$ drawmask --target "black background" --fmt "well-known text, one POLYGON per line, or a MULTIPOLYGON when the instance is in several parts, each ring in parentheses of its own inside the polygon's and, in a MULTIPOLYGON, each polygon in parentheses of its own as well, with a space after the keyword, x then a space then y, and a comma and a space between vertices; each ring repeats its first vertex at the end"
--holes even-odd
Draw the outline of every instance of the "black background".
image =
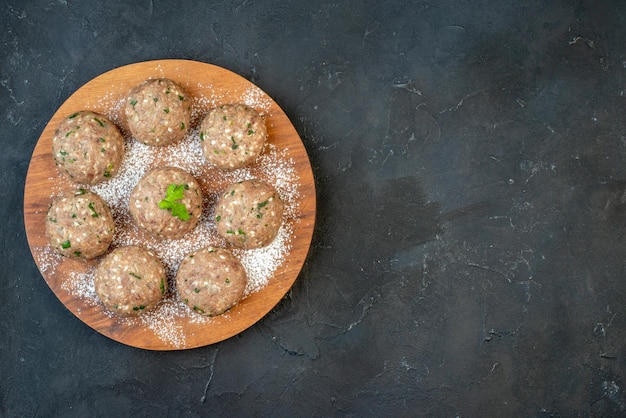
POLYGON ((0 165, 0 255, 0 416, 116 416, 159 417, 235 416, 626 416, 626 164, 626 128, 623 115, 626 98, 626 5, 621 1, 309 1, 31 1, 5 0, 0 6, 0 165), (220 65, 245 77, 267 92, 287 113, 307 148, 316 180, 318 217, 310 253, 295 286, 270 314, 245 332, 222 343, 188 351, 154 352, 131 348, 105 338, 74 317, 46 286, 29 253, 23 225, 23 186, 32 150, 53 112, 80 86, 105 71, 133 62, 169 58, 190 59, 220 65))

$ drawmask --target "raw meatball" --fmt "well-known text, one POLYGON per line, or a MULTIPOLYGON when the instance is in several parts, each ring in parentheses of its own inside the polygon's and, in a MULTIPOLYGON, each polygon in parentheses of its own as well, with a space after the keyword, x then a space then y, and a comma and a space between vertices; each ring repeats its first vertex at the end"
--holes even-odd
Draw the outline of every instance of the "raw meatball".
POLYGON ((172 167, 165 167, 155 169, 149 172, 137 183, 130 196, 130 212, 137 225, 158 237, 174 239, 180 238, 195 228, 201 216, 202 210, 202 196, 199 184, 192 175, 178 168, 172 167))
POLYGON ((284 204, 273 186, 260 179, 252 179, 230 185, 219 199, 215 211, 215 218, 218 234, 224 238, 231 245, 248 249, 263 247, 271 242, 277 234, 282 222, 284 204))
POLYGON ((124 111, 129 129, 135 139, 147 145, 158 146, 164 146, 179 140, 185 136, 189 128, 191 113, 191 107, 192 101, 185 89, 170 79, 151 79, 140 84, 131 91, 126 99, 124 111))
POLYGON ((98 266, 95 272, 94 279, 95 292, 107 309, 121 316, 136 316, 153 309, 165 295, 167 279, 164 267, 160 260, 151 252, 139 246, 128 246, 115 249, 105 257, 98 266))
POLYGON ((176 286, 179 297, 182 301, 196 312, 203 315, 212 316, 219 315, 232 307, 242 298, 247 282, 247 274, 239 260, 229 251, 225 249, 209 248, 204 248, 184 258, 178 269, 176 277, 176 286))
POLYGON ((47 213, 46 220, 46 233, 52 246, 62 255, 73 258, 91 259, 103 254, 108 250, 113 238, 115 223, 107 203, 95 193, 81 189, 75 193, 60 197, 53 202, 47 213))
POLYGON ((256 110, 244 104, 231 104, 219 106, 210 110, 201 123, 199 135, 204 156, 212 164, 218 168, 226 170, 231 170, 246 166, 254 162, 263 149, 267 134, 265 122, 256 110))
POLYGON ((124 140, 117 127, 106 116, 90 111, 79 111, 65 118, 59 123, 52 141, 52 154, 55 162, 59 169, 75 181, 81 183, 93 185, 114 176, 120 167, 124 153, 124 140))

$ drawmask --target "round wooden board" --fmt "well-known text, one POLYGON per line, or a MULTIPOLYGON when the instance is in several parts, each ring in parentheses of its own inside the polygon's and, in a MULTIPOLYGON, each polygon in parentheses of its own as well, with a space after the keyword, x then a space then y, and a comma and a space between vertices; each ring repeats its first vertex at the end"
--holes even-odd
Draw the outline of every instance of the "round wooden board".
MULTIPOLYGON (((49 287, 66 307, 83 322, 107 337, 130 346, 154 350, 178 350, 206 346, 231 337, 245 330, 266 315, 281 299, 291 287, 299 274, 308 252, 314 228, 316 207, 314 179, 306 150, 299 136, 286 115, 268 95, 244 78, 225 69, 209 64, 185 60, 160 60, 133 64, 112 70, 93 79, 78 90, 58 109, 44 129, 34 150, 26 178, 24 198, 24 216, 26 233, 31 253, 49 287), (196 320, 195 314, 174 316, 170 325, 179 336, 172 342, 156 332, 143 321, 119 318, 106 312, 99 304, 88 301, 67 289, 62 282, 70 275, 93 267, 98 260, 87 262, 62 258, 54 268, 50 270, 45 257, 41 257, 42 249, 50 249, 45 233, 46 212, 52 200, 52 191, 59 188, 59 184, 72 185, 56 169, 51 152, 51 146, 54 132, 61 119, 76 111, 88 109, 107 115, 122 113, 119 105, 130 89, 147 78, 169 78, 184 86, 194 98, 202 98, 211 105, 235 102, 244 102, 255 108, 255 103, 262 103, 268 129, 268 145, 286 154, 297 175, 297 205, 291 224, 290 249, 284 261, 276 268, 264 287, 248 295, 226 314, 205 320, 196 320)), ((117 123, 124 130, 122 117, 117 123)))

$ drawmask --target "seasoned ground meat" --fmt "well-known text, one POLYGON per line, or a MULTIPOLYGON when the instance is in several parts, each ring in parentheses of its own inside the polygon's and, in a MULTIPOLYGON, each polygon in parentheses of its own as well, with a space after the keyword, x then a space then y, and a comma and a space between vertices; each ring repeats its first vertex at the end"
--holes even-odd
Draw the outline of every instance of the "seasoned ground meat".
POLYGON ((275 237, 282 223, 284 205, 274 187, 265 181, 258 179, 252 179, 230 185, 222 194, 215 209, 215 218, 218 234, 233 246, 249 249, 262 247, 270 243, 275 237))
POLYGON ((160 260, 151 252, 139 246, 127 246, 115 249, 102 260, 95 271, 94 280, 95 291, 105 307, 112 312, 121 316, 136 316, 144 313, 155 307, 158 302, 164 297, 167 289, 167 280, 164 267, 160 260))
POLYGON ((60 171, 66 174, 76 182, 86 184, 95 184, 114 176, 120 167, 124 153, 124 140, 117 127, 106 116, 90 111, 82 111, 71 114, 59 123, 52 141, 52 153, 54 160, 60 171))
POLYGON ((147 145, 158 146, 164 146, 179 140, 185 136, 189 128, 192 106, 192 101, 185 89, 170 79, 151 79, 143 82, 131 90, 125 102, 124 111, 129 129, 135 139, 147 145))
POLYGON ((233 306, 241 299, 247 283, 247 274, 239 260, 229 250, 214 248, 205 248, 185 257, 179 266, 176 277, 176 288, 180 299, 193 310, 200 314, 210 316, 220 315, 233 306))
POLYGON ((231 170, 246 166, 254 162, 263 149, 267 134, 265 122, 256 110, 244 104, 228 104, 211 109, 204 118, 200 127, 199 136, 205 158, 212 164, 218 168, 226 170, 231 170))
POLYGON ((178 239, 195 228, 202 214, 202 196, 199 184, 192 175, 178 168, 172 167, 164 167, 155 169, 147 173, 137 184, 131 193, 129 205, 132 217, 139 226, 156 236, 163 238, 178 239))
POLYGON ((69 194, 56 199, 48 210, 46 218, 46 234, 50 243, 61 255, 73 258, 91 259, 103 254, 108 250, 113 238, 115 223, 109 207, 103 199, 95 193, 81 189, 73 194, 69 194))

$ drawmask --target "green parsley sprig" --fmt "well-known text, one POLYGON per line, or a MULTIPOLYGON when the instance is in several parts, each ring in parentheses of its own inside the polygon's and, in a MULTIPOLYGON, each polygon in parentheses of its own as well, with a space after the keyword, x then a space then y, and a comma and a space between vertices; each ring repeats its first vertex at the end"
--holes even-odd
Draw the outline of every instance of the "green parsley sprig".
POLYGON ((184 190, 190 189, 187 184, 171 184, 167 186, 166 197, 157 204, 162 209, 169 210, 172 216, 179 218, 181 220, 185 221, 189 220, 190 216, 185 205, 178 202, 184 198, 184 190))

